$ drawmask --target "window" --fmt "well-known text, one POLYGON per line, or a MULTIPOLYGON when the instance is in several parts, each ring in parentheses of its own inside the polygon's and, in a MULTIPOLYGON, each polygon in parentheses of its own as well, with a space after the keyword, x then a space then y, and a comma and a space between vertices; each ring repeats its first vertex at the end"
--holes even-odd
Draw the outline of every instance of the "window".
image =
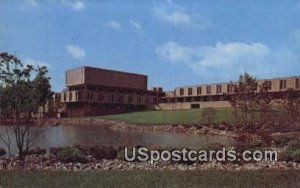
POLYGON ((182 88, 180 88, 180 96, 183 96, 184 94, 184 89, 182 88))
POLYGON ((227 87, 227 93, 233 93, 234 89, 234 85, 232 84, 228 84, 227 87))
POLYGON ((102 93, 99 93, 98 96, 98 101, 103 101, 104 97, 102 93))
POLYGON ((121 94, 118 99, 119 104, 120 103, 123 103, 124 98, 123 97, 121 94))
POLYGON ((207 94, 211 94, 211 86, 206 86, 206 92, 207 94))
POLYGON ((200 95, 202 93, 201 88, 202 87, 197 87, 197 95, 200 95))
POLYGON ((280 89, 286 89, 286 80, 280 80, 280 89))
POLYGON ((64 103, 66 100, 66 93, 63 93, 64 99, 64 103))
POLYGON ((141 96, 137 96, 137 102, 140 103, 141 103, 141 96))
POLYGON ((272 81, 265 81, 266 86, 268 90, 271 90, 272 88, 272 81))
POLYGON ((295 88, 299 89, 297 88, 300 88, 300 84, 299 81, 300 79, 298 78, 296 79, 295 88))
POLYGON ((132 103, 133 100, 132 96, 128 96, 128 103, 132 103))
POLYGON ((69 101, 72 101, 72 92, 69 92, 69 101))
POLYGON ((81 92, 78 92, 78 101, 81 101, 81 92))
POLYGON ((222 91, 222 86, 221 85, 217 85, 217 93, 221 93, 222 91))
POLYGON ((192 88, 188 88, 188 95, 192 95, 192 88))
POLYGON ((157 102, 157 98, 155 96, 153 99, 153 104, 156 104, 157 102))

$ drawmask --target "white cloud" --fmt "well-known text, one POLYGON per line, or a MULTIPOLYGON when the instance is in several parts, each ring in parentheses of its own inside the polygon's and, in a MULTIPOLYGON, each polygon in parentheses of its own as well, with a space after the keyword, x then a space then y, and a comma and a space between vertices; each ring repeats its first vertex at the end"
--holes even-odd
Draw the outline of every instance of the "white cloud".
POLYGON ((142 28, 141 24, 135 21, 131 20, 130 19, 129 23, 132 27, 138 30, 142 29, 142 28))
POLYGON ((83 59, 81 58, 85 57, 86 53, 84 49, 74 45, 67 45, 66 48, 67 51, 73 58, 78 59, 83 59))
POLYGON ((194 12, 186 10, 184 7, 174 3, 172 0, 169 0, 165 1, 161 1, 159 2, 153 7, 152 12, 154 16, 155 17, 161 21, 167 23, 180 27, 187 26, 194 28, 200 29, 204 29, 213 25, 210 21, 210 20, 204 17, 198 12, 194 12))
POLYGON ((51 65, 47 63, 42 61, 36 60, 29 58, 25 58, 23 61, 24 65, 29 65, 38 66, 42 67, 40 66, 45 66, 49 68, 50 66, 51 65))
POLYGON ((211 76, 217 76, 214 74, 218 74, 222 73, 224 77, 231 75, 236 75, 244 71, 248 71, 254 73, 262 73, 270 70, 266 69, 266 65, 272 67, 272 64, 267 64, 266 59, 269 58, 270 50, 265 44, 259 43, 253 43, 249 44, 245 43, 229 43, 225 44, 218 42, 215 46, 195 47, 191 47, 183 46, 174 42, 169 42, 156 48, 155 50, 161 60, 173 63, 183 63, 190 69, 194 72, 200 75, 211 76))
POLYGON ((26 3, 29 5, 33 6, 37 6, 38 5, 36 0, 25 0, 25 4, 26 3))
POLYGON ((190 15, 186 13, 182 10, 174 10, 168 11, 165 9, 161 7, 154 7, 154 15, 161 20, 167 22, 174 24, 176 26, 178 25, 189 24, 191 23, 191 19, 190 15))
POLYGON ((113 20, 109 22, 108 23, 107 25, 113 29, 118 30, 119 28, 120 30, 122 26, 121 25, 119 22, 113 20))
POLYGON ((81 0, 58 0, 58 2, 59 2, 67 6, 68 6, 73 9, 77 11, 82 10, 85 6, 84 2, 81 0))

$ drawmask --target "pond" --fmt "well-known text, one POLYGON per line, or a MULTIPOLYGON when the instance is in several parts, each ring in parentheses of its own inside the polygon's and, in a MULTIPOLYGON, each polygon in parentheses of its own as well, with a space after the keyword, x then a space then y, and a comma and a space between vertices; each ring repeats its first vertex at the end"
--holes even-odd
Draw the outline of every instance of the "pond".
MULTIPOLYGON (((45 147, 43 148, 53 147, 72 146, 76 144, 81 145, 95 145, 112 146, 116 147, 121 146, 133 146, 137 145, 150 146, 155 146, 176 148, 182 148, 184 147, 189 148, 198 149, 208 144, 213 143, 220 143, 226 146, 230 146, 233 142, 232 138, 223 136, 205 135, 184 134, 180 133, 160 132, 147 132, 133 131, 117 130, 113 130, 106 126, 96 125, 78 125, 72 126, 43 127, 40 132, 39 137, 34 143, 34 147, 45 147)), ((4 136, 5 131, 5 127, 1 126, 0 129, 0 133, 4 136)), ((1 147, 5 148, 1 141, 0 146, 1 147)))

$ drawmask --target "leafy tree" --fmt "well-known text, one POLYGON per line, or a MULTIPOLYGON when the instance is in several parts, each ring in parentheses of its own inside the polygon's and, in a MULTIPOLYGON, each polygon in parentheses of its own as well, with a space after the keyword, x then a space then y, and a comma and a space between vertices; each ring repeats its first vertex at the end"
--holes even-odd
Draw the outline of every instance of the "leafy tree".
POLYGON ((34 122, 33 119, 35 114, 40 106, 44 106, 51 96, 51 87, 49 82, 50 78, 46 76, 47 72, 47 68, 43 66, 35 68, 31 65, 24 66, 18 58, 5 52, 0 54, 0 112, 1 124, 12 127, 14 138, 9 137, 9 131, 6 131, 7 137, 1 136, 2 140, 5 140, 6 145, 11 144, 11 139, 15 140, 17 146, 19 159, 24 160, 25 154, 33 140, 37 135, 37 128, 33 129, 34 122))
POLYGON ((266 122, 270 121, 271 118, 272 108, 271 104, 272 98, 269 92, 269 91, 271 87, 271 83, 267 81, 264 81, 259 87, 259 92, 257 96, 256 103, 258 109, 260 113, 260 120, 262 123, 266 123, 266 122))
POLYGON ((285 95, 283 101, 281 102, 284 112, 284 116, 286 120, 287 121, 291 123, 300 122, 300 91, 296 91, 292 89, 288 89, 285 93, 285 95))
POLYGON ((253 121, 255 117, 254 115, 254 111, 256 107, 256 97, 257 84, 256 79, 252 77, 252 76, 245 72, 244 74, 240 75, 239 80, 237 84, 234 88, 234 93, 231 98, 230 102, 231 104, 234 108, 235 109, 234 114, 236 118, 237 121, 241 123, 245 126, 249 125, 253 121))

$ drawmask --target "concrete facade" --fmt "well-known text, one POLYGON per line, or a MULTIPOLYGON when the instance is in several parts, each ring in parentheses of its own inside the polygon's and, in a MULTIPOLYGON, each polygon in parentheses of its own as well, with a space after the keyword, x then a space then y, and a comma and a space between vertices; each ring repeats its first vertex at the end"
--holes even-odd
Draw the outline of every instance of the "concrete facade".
MULTIPOLYGON (((126 112, 150 109, 173 110, 211 107, 216 108, 227 108, 231 107, 230 101, 231 97, 234 93, 234 89, 237 83, 232 82, 228 83, 220 83, 190 86, 178 87, 171 91, 165 93, 161 87, 156 87, 149 89, 147 84, 148 76, 144 75, 90 67, 81 67, 67 71, 65 76, 66 82, 66 89, 61 92, 54 95, 54 101, 58 102, 62 104, 59 112, 59 116, 68 116, 66 117, 83 116, 100 115, 126 112)), ((292 89, 296 92, 300 92, 300 76, 288 77, 257 80, 258 87, 257 88, 257 94, 261 85, 265 82, 269 82, 270 86, 269 90, 269 94, 273 97, 274 101, 282 99, 285 93, 288 89, 292 89)))
POLYGON ((59 116, 65 116, 70 117, 83 116, 100 115, 118 113, 147 109, 152 108, 159 103, 163 93, 162 88, 158 87, 155 87, 150 90, 147 89, 147 76, 139 74, 116 71, 90 67, 82 67, 66 71, 65 80, 66 78, 66 89, 63 91, 54 95, 54 100, 63 104, 63 108, 61 108, 59 116))
MULTIPOLYGON (((187 109, 196 108, 215 107, 222 108, 231 107, 229 102, 231 97, 234 93, 234 88, 237 83, 231 82, 233 83, 222 83, 210 84, 191 86, 178 87, 173 90, 175 91, 167 92, 166 91, 166 95, 161 99, 162 103, 159 104, 158 107, 160 109, 170 110, 175 109, 187 109)), ((283 98, 285 91, 292 89, 300 93, 300 88, 299 84, 300 76, 295 76, 293 77, 286 77, 269 79, 265 79, 257 80, 258 87, 257 88, 257 93, 259 93, 259 89, 261 85, 265 82, 269 82, 270 84, 269 94, 273 97, 274 100, 283 98)))

